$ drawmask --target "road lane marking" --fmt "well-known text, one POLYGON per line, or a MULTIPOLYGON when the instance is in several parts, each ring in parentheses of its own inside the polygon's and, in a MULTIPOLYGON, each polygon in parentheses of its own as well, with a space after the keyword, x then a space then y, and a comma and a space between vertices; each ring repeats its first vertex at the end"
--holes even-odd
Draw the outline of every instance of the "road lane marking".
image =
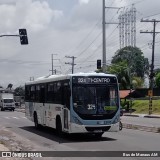
POLYGON ((20 117, 26 119, 28 118, 25 117, 20 117))
POLYGON ((11 118, 20 119, 17 117, 13 117, 11 118))
POLYGON ((9 117, 5 117, 3 118, 10 119, 9 117))

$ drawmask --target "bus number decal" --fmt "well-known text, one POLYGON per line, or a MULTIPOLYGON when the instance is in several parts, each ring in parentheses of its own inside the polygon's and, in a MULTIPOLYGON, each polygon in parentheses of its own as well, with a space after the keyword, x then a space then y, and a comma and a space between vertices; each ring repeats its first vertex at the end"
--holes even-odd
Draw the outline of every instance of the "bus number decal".
POLYGON ((104 106, 104 110, 106 111, 115 110, 117 109, 117 106, 104 106))

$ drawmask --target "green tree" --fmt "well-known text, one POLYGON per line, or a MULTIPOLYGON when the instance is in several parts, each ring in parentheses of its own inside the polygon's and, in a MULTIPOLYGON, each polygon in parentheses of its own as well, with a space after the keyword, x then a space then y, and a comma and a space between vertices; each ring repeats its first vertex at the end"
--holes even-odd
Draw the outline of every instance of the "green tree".
POLYGON ((17 87, 14 91, 14 95, 17 96, 24 96, 25 94, 25 92, 24 87, 21 86, 17 87))
POLYGON ((157 87, 160 87, 160 72, 156 74, 155 81, 157 87))
POLYGON ((111 62, 113 64, 117 64, 119 62, 126 61, 127 64, 130 69, 131 74, 133 75, 133 74, 138 77, 144 78, 145 74, 149 75, 149 65, 148 58, 146 58, 143 56, 143 52, 138 48, 137 47, 127 46, 129 47, 125 47, 117 51, 116 52, 111 62))
POLYGON ((144 84, 144 79, 143 79, 140 77, 132 77, 132 85, 133 89, 138 88, 142 88, 144 84))
POLYGON ((127 62, 123 61, 121 62, 119 62, 115 64, 111 64, 111 66, 107 67, 107 68, 106 72, 108 73, 115 74, 117 76, 120 87, 120 89, 129 89, 130 87, 130 79, 127 66, 127 62))

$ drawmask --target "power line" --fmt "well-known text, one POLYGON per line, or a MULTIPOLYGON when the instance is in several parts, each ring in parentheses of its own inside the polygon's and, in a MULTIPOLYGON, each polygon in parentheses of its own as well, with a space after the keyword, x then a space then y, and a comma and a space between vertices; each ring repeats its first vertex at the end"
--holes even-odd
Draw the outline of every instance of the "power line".
POLYGON ((100 32, 95 38, 89 45, 90 46, 87 46, 83 51, 82 50, 78 56, 81 56, 85 51, 89 49, 89 48, 98 38, 102 33, 101 30, 100 32))
POLYGON ((79 48, 88 38, 93 32, 94 31, 96 27, 99 23, 101 20, 102 19, 98 20, 98 21, 89 32, 80 42, 76 47, 76 48, 71 51, 72 52, 77 48, 79 48))
MULTIPOLYGON (((94 30, 95 28, 99 23, 99 21, 98 21, 91 31, 89 33, 80 43, 76 48, 78 48, 83 42, 84 44, 84 42, 94 30)), ((85 52, 93 43, 95 41, 92 41, 89 45, 88 47, 87 47, 81 52, 80 53, 78 56, 79 56, 85 52)), ((115 1, 115 0, 111 3, 111 7, 115 1)), ((110 10, 108 8, 108 10, 106 12, 110 10)), ((99 36, 96 38, 97 39, 99 36)))
POLYGON ((153 14, 142 18, 148 18, 154 16, 159 15, 160 13, 155 13, 157 14, 153 14))

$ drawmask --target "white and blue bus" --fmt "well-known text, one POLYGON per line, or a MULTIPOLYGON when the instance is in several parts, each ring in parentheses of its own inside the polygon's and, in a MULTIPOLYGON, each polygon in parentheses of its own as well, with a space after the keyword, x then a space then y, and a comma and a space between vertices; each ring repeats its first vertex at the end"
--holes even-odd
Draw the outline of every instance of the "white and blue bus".
POLYGON ((104 132, 109 131, 119 131, 120 110, 120 106, 119 93, 118 83, 117 79, 115 75, 100 73, 76 73, 78 74, 62 75, 53 75, 39 78, 33 81, 30 81, 25 84, 25 97, 26 117, 35 123, 35 127, 44 126, 55 128, 59 134, 64 132, 69 133, 90 133, 95 135, 101 137, 104 132))

